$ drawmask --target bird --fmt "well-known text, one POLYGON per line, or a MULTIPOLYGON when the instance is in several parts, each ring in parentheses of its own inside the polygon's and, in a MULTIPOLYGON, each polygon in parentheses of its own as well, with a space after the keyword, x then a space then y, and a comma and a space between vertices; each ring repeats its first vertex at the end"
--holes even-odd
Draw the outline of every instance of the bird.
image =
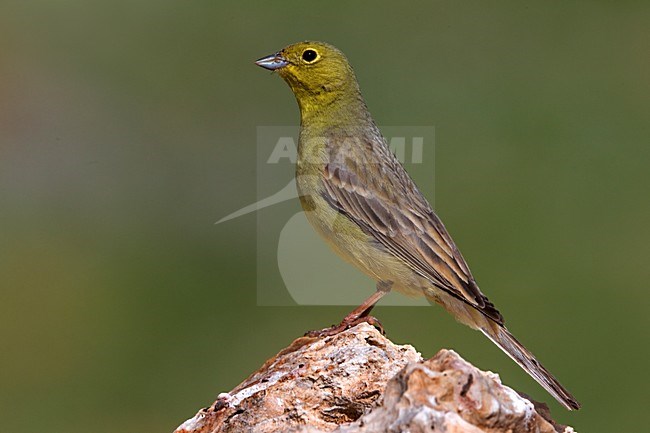
POLYGON ((508 355, 561 404, 568 410, 577 410, 581 405, 536 358, 533 354, 508 331, 502 315, 479 288, 465 260, 440 219, 397 158, 392 152, 372 117, 362 96, 356 76, 346 56, 337 48, 324 42, 304 41, 289 45, 279 51, 255 61, 256 65, 276 73, 288 84, 296 99, 300 112, 300 128, 296 166, 296 184, 301 205, 307 220, 336 253, 376 281, 376 291, 343 319, 340 324, 315 333, 331 335, 363 321, 378 324, 369 314, 373 306, 392 289, 411 296, 422 296, 447 310, 457 321, 481 332, 508 355))

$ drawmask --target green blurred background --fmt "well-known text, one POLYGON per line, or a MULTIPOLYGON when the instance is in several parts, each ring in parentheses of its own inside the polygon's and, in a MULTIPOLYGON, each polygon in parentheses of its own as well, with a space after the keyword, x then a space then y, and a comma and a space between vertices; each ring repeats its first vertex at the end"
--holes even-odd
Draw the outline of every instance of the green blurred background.
POLYGON ((354 65, 369 106, 380 125, 436 125, 436 207, 465 256, 482 288, 503 312, 511 328, 584 404, 581 412, 567 413, 482 335, 458 325, 438 307, 383 307, 376 312, 395 342, 412 344, 429 357, 442 347, 453 348, 480 367, 498 371, 506 383, 550 404, 556 418, 584 432, 639 431, 646 424, 650 259, 650 118, 650 5, 646 2, 413 2, 396 6, 394 2, 272 2, 251 5, 210 1, 41 1, 2 1, 0 9, 0 430, 16 432, 169 432, 306 330, 327 326, 344 316, 349 307, 256 307, 255 214, 215 227, 214 221, 256 199, 256 126, 296 124, 299 115, 292 94, 281 80, 255 67, 251 62, 292 42, 309 38, 329 41, 344 50, 354 65))

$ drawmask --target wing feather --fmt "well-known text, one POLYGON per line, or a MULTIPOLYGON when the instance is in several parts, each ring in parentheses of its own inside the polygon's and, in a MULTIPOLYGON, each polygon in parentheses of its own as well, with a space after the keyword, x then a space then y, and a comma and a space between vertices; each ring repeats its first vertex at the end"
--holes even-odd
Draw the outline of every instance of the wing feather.
POLYGON ((498 324, 503 324, 503 317, 477 286, 467 264, 442 223, 403 167, 387 147, 383 138, 369 138, 358 144, 358 139, 352 140, 347 137, 331 137, 328 146, 330 156, 323 173, 324 187, 322 194, 328 203, 353 221, 363 230, 372 236, 391 253, 402 260, 414 271, 437 287, 473 307, 498 324))

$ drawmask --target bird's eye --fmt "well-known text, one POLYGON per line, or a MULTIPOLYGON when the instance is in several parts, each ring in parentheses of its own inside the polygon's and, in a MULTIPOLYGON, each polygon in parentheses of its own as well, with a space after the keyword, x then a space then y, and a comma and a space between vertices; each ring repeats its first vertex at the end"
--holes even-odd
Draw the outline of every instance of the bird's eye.
POLYGON ((315 50, 311 49, 306 49, 302 54, 302 58, 305 62, 310 63, 314 61, 318 58, 318 54, 315 50))

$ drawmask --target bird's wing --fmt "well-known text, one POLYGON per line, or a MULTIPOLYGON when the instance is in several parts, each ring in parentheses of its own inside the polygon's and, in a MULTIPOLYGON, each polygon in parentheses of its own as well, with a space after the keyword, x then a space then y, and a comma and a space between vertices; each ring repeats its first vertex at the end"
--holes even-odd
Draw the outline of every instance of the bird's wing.
POLYGON ((333 137, 328 144, 329 158, 323 172, 324 186, 322 195, 330 205, 353 221, 363 230, 372 236, 391 253, 405 262, 408 266, 435 286, 475 308, 498 324, 503 324, 503 317, 477 286, 465 261, 442 223, 403 167, 382 140, 365 139, 333 137))

